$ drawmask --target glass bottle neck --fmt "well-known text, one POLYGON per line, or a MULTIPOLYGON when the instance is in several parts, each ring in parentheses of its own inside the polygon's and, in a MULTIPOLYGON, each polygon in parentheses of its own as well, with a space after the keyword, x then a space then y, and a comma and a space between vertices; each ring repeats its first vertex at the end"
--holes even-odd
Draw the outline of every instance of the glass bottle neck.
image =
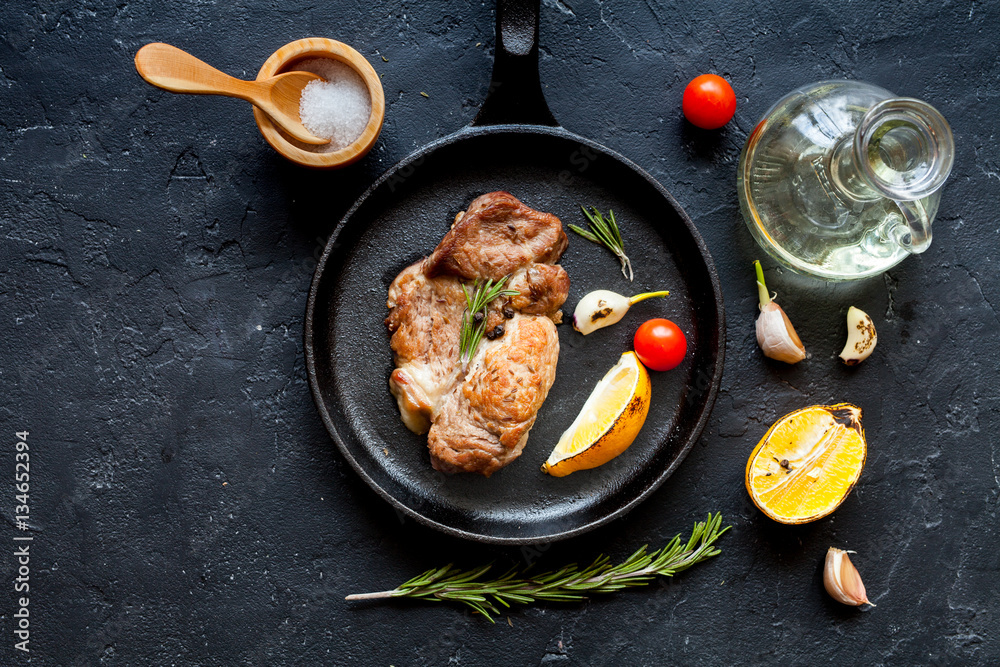
POLYGON ((876 104, 863 117, 853 136, 848 135, 839 142, 831 154, 830 173, 834 186, 851 200, 866 201, 888 198, 898 201, 915 201, 931 195, 941 187, 950 173, 954 158, 954 146, 951 130, 941 114, 924 102, 909 98, 892 98, 876 104))

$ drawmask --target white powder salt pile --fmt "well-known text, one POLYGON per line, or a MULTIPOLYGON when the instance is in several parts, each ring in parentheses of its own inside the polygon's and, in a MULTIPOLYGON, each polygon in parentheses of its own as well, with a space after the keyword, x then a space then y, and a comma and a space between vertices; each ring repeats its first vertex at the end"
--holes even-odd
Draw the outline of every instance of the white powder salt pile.
POLYGON ((300 117, 305 127, 315 136, 331 139, 330 143, 322 146, 307 146, 309 150, 326 153, 343 149, 352 143, 360 136, 368 122, 371 114, 371 100, 366 84, 360 75, 349 66, 337 60, 324 58, 313 58, 301 62, 294 66, 296 70, 311 72, 322 77, 323 81, 312 81, 304 87, 300 101, 300 117))

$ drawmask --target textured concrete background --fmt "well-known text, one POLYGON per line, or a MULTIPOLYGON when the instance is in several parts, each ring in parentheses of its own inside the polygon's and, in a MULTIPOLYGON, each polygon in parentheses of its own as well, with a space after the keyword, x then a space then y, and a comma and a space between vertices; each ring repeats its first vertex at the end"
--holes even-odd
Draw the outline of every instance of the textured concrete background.
POLYGON ((0 461, 3 523, 0 663, 24 663, 13 651, 13 433, 30 430, 32 486, 32 665, 531 664, 997 664, 1000 660, 998 509, 1000 503, 998 257, 1000 192, 998 8, 983 2, 762 3, 543 1, 541 71, 551 109, 564 126, 622 152, 659 178, 694 218, 719 265, 730 332, 721 394, 705 434, 670 482, 627 518, 573 541, 523 550, 463 544, 400 518, 353 475, 326 435, 313 406, 303 368, 301 326, 314 255, 337 218, 373 178, 414 149, 471 121, 488 85, 493 37, 492 2, 129 1, 4 3, 0 20, 0 234, 0 461), (959 150, 929 250, 875 280, 848 286, 817 285, 768 266, 768 278, 814 356, 793 369, 764 361, 754 343, 755 296, 749 264, 759 253, 739 217, 734 180, 739 148, 762 112, 785 91, 815 79, 864 79, 935 104, 951 122, 959 150), (135 50, 150 40, 177 44, 230 73, 250 78, 273 49, 313 34, 352 43, 385 77, 387 120, 378 145, 362 163, 339 173, 309 173, 285 163, 264 144, 243 102, 167 94, 143 84, 131 65, 135 50), (722 556, 665 584, 573 604, 516 609, 496 626, 455 607, 421 604, 349 605, 345 593, 384 589, 442 562, 558 565, 606 551, 618 559, 643 543, 658 545, 716 509, 735 527, 721 542, 722 556), (752 507, 742 483, 747 454, 776 417, 807 404, 844 400, 862 405, 871 451, 858 488, 833 517, 799 528, 773 524, 752 507), (680 95, 685 81, 707 70, 730 79, 740 101, 735 120, 716 134, 692 130, 680 116, 680 95), (821 563, 830 544, 852 549, 877 609, 864 613, 834 604, 821 589, 821 563), (846 308, 853 303, 875 316, 881 341, 873 357, 853 371, 837 363, 846 308))

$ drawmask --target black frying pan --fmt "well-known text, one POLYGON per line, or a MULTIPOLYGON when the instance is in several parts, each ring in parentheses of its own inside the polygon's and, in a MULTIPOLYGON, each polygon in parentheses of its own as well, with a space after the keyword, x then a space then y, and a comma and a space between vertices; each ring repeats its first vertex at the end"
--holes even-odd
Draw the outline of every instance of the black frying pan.
POLYGON ((326 428, 351 466, 378 494, 407 515, 447 533, 483 542, 517 544, 556 540, 583 533, 627 512, 648 496, 673 473, 700 434, 714 402, 721 376, 725 336, 722 297, 712 259, 692 222, 666 190, 643 170, 617 153, 558 127, 544 100, 537 71, 539 0, 498 0, 494 72, 489 94, 473 124, 418 151, 389 170, 359 199, 332 232, 311 284, 305 322, 305 356, 311 389, 326 428), (629 284, 611 253, 571 233, 570 244, 561 261, 572 281, 566 312, 587 292, 603 287, 626 295, 654 289, 670 289, 669 298, 638 303, 621 323, 584 337, 565 324, 559 327, 561 349, 557 377, 520 458, 488 479, 466 474, 449 476, 431 469, 425 438, 405 429, 387 385, 393 361, 385 325, 387 287, 400 270, 433 250, 456 215, 479 194, 507 190, 531 207, 560 216, 564 223, 584 224, 579 204, 615 210, 637 276, 629 284), (673 319, 688 334, 689 352, 681 367, 666 373, 653 373, 652 404, 644 429, 626 453, 597 469, 554 479, 538 469, 601 377, 630 346, 637 324, 654 315, 673 319))

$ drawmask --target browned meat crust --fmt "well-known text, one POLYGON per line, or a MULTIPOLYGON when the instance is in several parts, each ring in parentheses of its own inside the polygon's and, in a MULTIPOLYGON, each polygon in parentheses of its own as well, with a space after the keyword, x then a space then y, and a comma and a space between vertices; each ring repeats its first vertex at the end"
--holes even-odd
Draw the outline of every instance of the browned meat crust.
POLYGON ((403 270, 389 288, 387 324, 397 367, 390 377, 390 389, 396 397, 403 420, 412 431, 427 434, 433 467, 446 472, 475 472, 488 476, 519 456, 554 378, 559 348, 555 323, 568 293, 569 277, 557 262, 568 242, 558 217, 530 209, 508 193, 498 192, 478 197, 457 220, 431 255, 403 270), (504 333, 493 340, 484 340, 466 368, 459 361, 459 333, 465 304, 461 285, 479 278, 499 279, 510 275, 508 285, 520 294, 493 302, 487 320, 488 330, 500 326, 504 333))
POLYGON ((464 216, 458 217, 456 222, 427 260, 425 271, 429 277, 445 274, 455 275, 468 280, 479 278, 498 280, 532 263, 553 264, 559 260, 569 241, 557 216, 530 209, 507 192, 494 192, 477 198, 470 205, 464 216))

